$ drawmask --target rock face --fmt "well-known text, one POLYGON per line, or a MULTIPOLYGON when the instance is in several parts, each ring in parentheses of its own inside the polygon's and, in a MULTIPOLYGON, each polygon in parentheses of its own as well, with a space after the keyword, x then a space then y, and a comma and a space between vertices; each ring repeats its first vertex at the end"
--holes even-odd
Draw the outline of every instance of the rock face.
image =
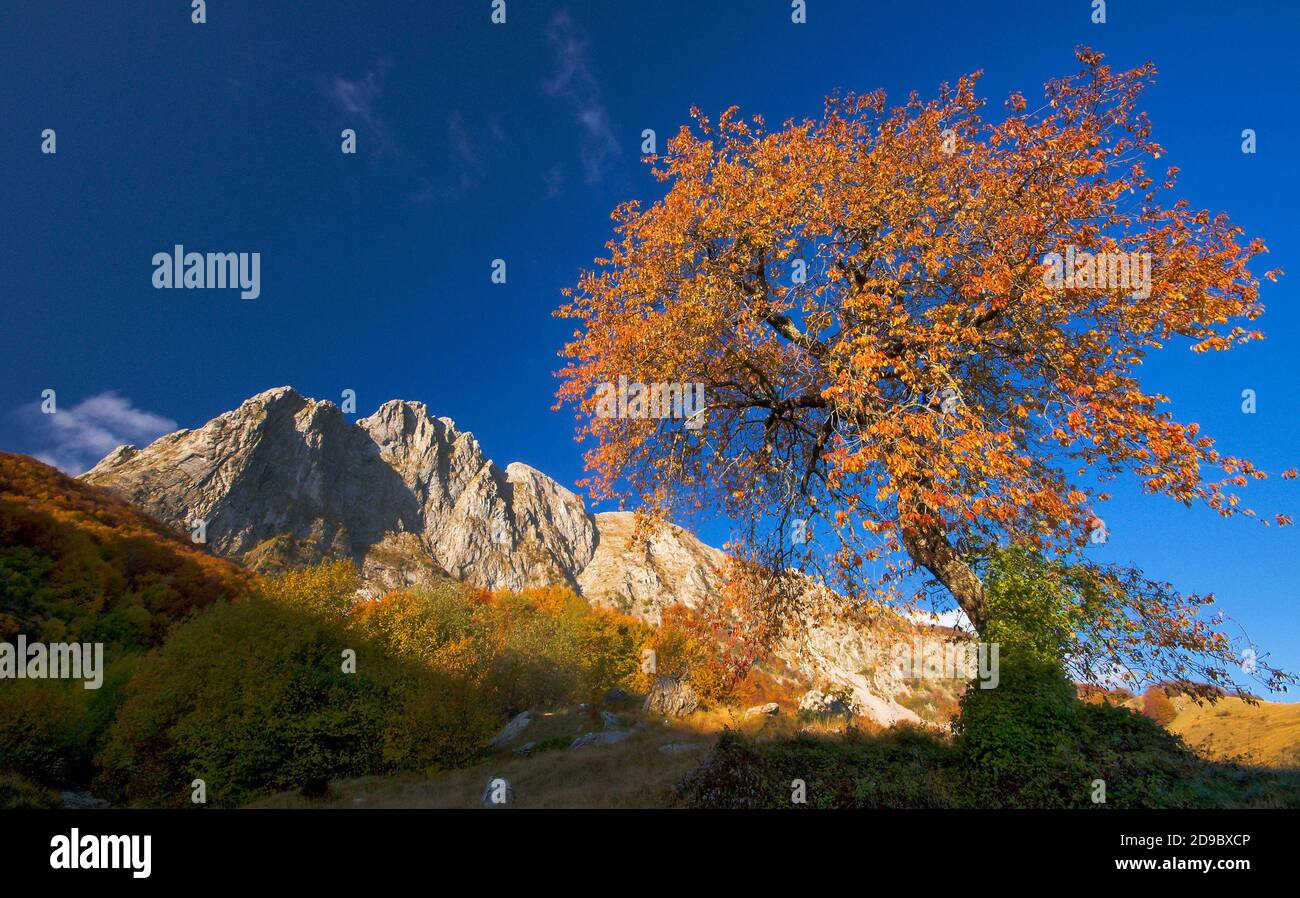
POLYGON ((855 710, 850 701, 838 696, 813 689, 804 694, 801 698, 799 704, 799 710, 818 717, 847 717, 852 716, 855 710))
POLYGON ((143 450, 121 446, 82 477, 110 489, 165 521, 190 529, 197 520, 205 523, 207 542, 218 554, 257 561, 282 549, 302 560, 344 555, 356 561, 373 593, 417 582, 441 572, 487 589, 514 589, 558 583, 576 586, 575 576, 591 561, 597 542, 596 524, 580 498, 531 467, 516 463, 502 469, 485 456, 473 434, 460 432, 449 418, 433 418, 422 403, 390 401, 369 417, 352 424, 333 403, 306 399, 286 386, 259 394, 194 431, 184 430, 161 438, 143 450))
MULTIPOLYGON (((372 596, 446 575, 491 590, 566 584, 590 601, 658 623, 665 608, 677 602, 696 608, 716 600, 724 581, 725 554, 670 523, 634 541, 634 514, 625 511, 589 515, 581 498, 530 466, 514 463, 502 469, 487 457, 472 434, 460 431, 449 418, 434 418, 422 402, 389 401, 368 417, 351 423, 334 403, 305 398, 287 386, 265 391, 199 428, 166 435, 143 449, 120 446, 82 477, 136 504, 163 521, 189 531, 202 520, 210 549, 266 572, 337 556, 353 559, 361 573, 364 593, 372 596)), ((901 685, 890 678, 884 643, 868 630, 815 605, 777 650, 777 657, 806 683, 848 688, 861 711, 884 723, 920 719, 894 700, 901 685)))
POLYGON ((644 539, 632 542, 636 518, 631 512, 608 512, 595 515, 599 540, 592 557, 577 579, 580 590, 589 601, 632 614, 657 624, 667 606, 680 602, 696 608, 718 595, 723 585, 724 553, 705 545, 684 529, 667 523, 644 539))

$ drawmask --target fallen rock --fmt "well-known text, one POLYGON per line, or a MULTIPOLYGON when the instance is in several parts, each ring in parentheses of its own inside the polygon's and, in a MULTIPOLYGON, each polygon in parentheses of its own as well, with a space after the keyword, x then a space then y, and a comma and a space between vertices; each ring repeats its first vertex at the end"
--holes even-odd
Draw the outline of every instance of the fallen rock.
POLYGON ((758 716, 773 716, 778 714, 780 709, 778 703, 774 702, 770 702, 765 704, 751 707, 746 710, 745 717, 758 716))
POLYGON ((629 732, 620 730, 608 730, 601 732, 590 732, 575 739, 571 745, 570 750, 578 749, 590 744, 614 744, 628 738, 629 732))
POLYGON ((697 708, 699 703, 697 695, 689 684, 675 677, 663 677, 656 681, 646 698, 643 709, 646 713, 671 717, 681 717, 690 714, 697 708))
POLYGON ((618 716, 608 711, 601 711, 602 726, 607 730, 617 729, 619 724, 618 716))
POLYGON ((519 755, 528 755, 537 747, 538 743, 535 741, 530 741, 514 749, 512 753, 519 755))
POLYGON ((525 711, 515 717, 490 741, 489 746, 493 748, 503 747, 523 732, 532 721, 531 712, 525 711))
POLYGON ((61 791, 60 796, 62 807, 72 809, 102 809, 111 807, 109 802, 95 797, 87 792, 61 791))

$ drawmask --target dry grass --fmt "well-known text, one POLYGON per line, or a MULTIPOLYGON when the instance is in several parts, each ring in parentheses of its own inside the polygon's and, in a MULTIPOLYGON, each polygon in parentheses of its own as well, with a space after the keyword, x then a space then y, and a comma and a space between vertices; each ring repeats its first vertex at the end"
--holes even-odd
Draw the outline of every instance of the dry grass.
POLYGON ((1300 705, 1263 702, 1253 706, 1238 698, 1224 698, 1212 705, 1199 706, 1188 700, 1177 701, 1178 713, 1169 725, 1170 730, 1181 735, 1200 753, 1213 760, 1236 760, 1251 764, 1278 767, 1300 768, 1300 705))
MULTIPOLYGON (((757 740, 788 739, 800 732, 831 737, 844 733, 846 722, 802 723, 784 709, 778 716, 745 717, 743 709, 722 707, 698 711, 686 718, 671 721, 645 717, 631 704, 618 709, 621 727, 629 728, 630 737, 612 745, 589 745, 572 751, 567 746, 576 736, 602 729, 598 713, 570 710, 540 715, 511 745, 474 767, 423 775, 407 774, 388 777, 366 777, 331 783, 331 798, 313 802, 294 793, 280 793, 253 806, 271 808, 331 807, 342 808, 479 808, 485 786, 497 776, 505 779, 514 787, 516 808, 629 808, 664 807, 678 781, 709 754, 722 730, 730 728, 757 740), (526 742, 548 743, 559 744, 524 757, 511 750, 526 742), (698 745, 694 750, 665 753, 659 749, 671 743, 698 745)), ((852 724, 862 729, 867 723, 858 719, 852 724)))
POLYGON ((371 777, 332 784, 332 801, 310 802, 294 794, 280 795, 259 804, 264 807, 412 808, 478 808, 486 785, 497 776, 506 779, 514 788, 516 808, 606 808, 663 806, 676 782, 703 757, 704 750, 674 755, 661 753, 658 746, 673 739, 653 738, 635 736, 615 745, 591 745, 578 750, 556 749, 530 757, 507 755, 477 766, 423 777, 411 775, 385 778, 371 777))

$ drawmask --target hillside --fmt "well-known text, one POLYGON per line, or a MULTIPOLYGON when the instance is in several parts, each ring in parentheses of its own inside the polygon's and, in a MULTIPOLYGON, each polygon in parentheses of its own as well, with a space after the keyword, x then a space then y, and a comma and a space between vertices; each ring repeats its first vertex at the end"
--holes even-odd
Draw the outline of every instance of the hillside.
MULTIPOLYGON (((326 563, 297 536, 256 543, 283 573, 260 578, 191 544, 186 537, 103 490, 21 456, 0 456, 0 558, 5 632, 104 641, 113 647, 107 688, 95 693, 39 680, 0 689, 0 805, 45 806, 57 789, 89 790, 117 804, 185 806, 193 770, 206 770, 213 804, 262 806, 429 807, 479 806, 484 782, 501 775, 511 780, 520 807, 778 806, 792 770, 817 769, 815 802, 829 806, 904 807, 1056 802, 1051 793, 1013 796, 979 781, 946 725, 961 701, 961 683, 900 681, 885 668, 882 636, 830 616, 802 621, 799 634, 738 680, 726 680, 714 645, 690 615, 719 583, 721 555, 679 528, 666 527, 643 542, 632 542, 626 514, 594 515, 598 544, 577 585, 494 593, 455 582, 433 567, 420 584, 357 603, 357 577, 347 563, 326 563), (647 647, 655 651, 661 668, 696 683, 702 702, 680 717, 649 711, 641 704, 658 677, 639 668, 647 647), (801 710, 805 693, 830 684, 853 696, 849 708, 828 715, 801 710), (525 708, 536 719, 530 728, 494 745, 491 735, 525 708), (345 646, 361 656, 361 677, 340 672, 337 659, 345 646), (617 735, 617 741, 574 748, 574 740, 589 733, 617 735), (774 713, 746 714, 748 708, 770 703, 774 713), (880 725, 923 720, 927 727, 880 725)), ((1155 725, 1125 708, 1113 720, 1097 709, 1085 711, 1097 762, 1115 767, 1117 802, 1291 806, 1300 801, 1290 773, 1200 762, 1155 725), (1145 746, 1150 764, 1128 765, 1132 745, 1145 746), (1159 780, 1124 779, 1148 767, 1159 780)), ((1300 729, 1298 707, 1227 699, 1209 708, 1179 700, 1170 728, 1211 761, 1294 767, 1300 729)), ((383 543, 419 553, 417 534, 388 534, 383 543)), ((1048 777, 1068 783, 1072 771, 1048 777)))
POLYGON ((1167 728, 1180 735, 1203 756, 1217 760, 1238 760, 1249 764, 1300 769, 1300 704, 1262 702, 1252 705, 1238 698, 1226 697, 1211 705, 1198 705, 1186 699, 1174 700, 1179 711, 1167 728))
POLYGON ((20 633, 50 641, 101 641, 111 646, 148 647, 159 644, 172 624, 219 599, 240 595, 248 589, 252 577, 237 565, 208 554, 179 533, 104 490, 69 477, 49 466, 20 454, 0 453, 0 640, 20 633))

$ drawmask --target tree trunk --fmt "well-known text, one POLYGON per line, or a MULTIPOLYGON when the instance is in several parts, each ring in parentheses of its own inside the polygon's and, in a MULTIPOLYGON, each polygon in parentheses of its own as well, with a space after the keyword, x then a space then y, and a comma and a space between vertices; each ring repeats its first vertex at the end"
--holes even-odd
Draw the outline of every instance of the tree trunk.
POLYGON ((984 585, 974 570, 950 543, 941 525, 933 523, 904 528, 902 542, 911 559, 933 574, 937 580, 949 590, 969 619, 979 635, 983 637, 986 621, 986 610, 984 585))

